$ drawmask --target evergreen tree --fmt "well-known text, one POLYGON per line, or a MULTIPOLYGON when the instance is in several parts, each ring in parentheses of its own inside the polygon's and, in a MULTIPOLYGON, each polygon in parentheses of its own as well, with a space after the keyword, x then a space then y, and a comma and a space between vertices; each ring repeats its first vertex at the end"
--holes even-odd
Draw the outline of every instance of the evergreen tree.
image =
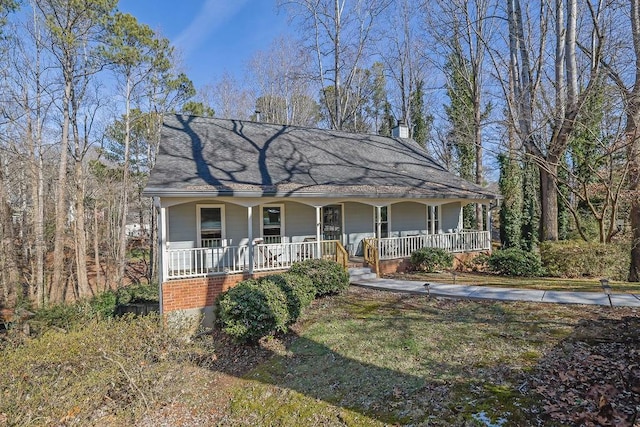
POLYGON ((521 243, 522 222, 523 210, 523 185, 522 181, 523 177, 522 170, 519 163, 515 160, 504 154, 500 154, 498 157, 500 168, 499 189, 503 197, 502 205, 500 209, 500 237, 503 248, 508 248, 512 247, 521 248, 521 243))
POLYGON ((410 105, 409 112, 412 125, 412 138, 422 146, 426 147, 428 137, 430 133, 433 120, 433 116, 425 115, 424 96, 424 84, 423 80, 419 80, 416 85, 416 89, 412 93, 410 97, 410 105))

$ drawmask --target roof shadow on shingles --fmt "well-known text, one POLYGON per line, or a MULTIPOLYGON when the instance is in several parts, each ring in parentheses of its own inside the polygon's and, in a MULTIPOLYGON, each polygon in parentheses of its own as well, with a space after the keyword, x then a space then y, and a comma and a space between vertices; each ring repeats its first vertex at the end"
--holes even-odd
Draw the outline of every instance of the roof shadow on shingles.
POLYGON ((416 188, 433 193, 448 191, 461 197, 482 197, 491 193, 452 174, 434 161, 414 141, 329 130, 322 130, 272 124, 175 115, 166 116, 158 158, 147 188, 194 188, 213 187, 217 190, 229 194, 243 186, 265 188, 295 184, 293 193, 328 186, 380 186, 395 187, 400 191, 411 191, 416 188))

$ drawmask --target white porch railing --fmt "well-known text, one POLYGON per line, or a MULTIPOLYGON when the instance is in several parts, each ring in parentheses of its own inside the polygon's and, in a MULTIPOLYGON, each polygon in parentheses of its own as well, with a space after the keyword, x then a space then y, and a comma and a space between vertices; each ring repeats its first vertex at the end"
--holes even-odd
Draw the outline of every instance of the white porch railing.
POLYGON ((171 279, 197 277, 213 274, 232 273, 241 272, 247 270, 248 260, 248 250, 247 246, 229 246, 225 247, 215 247, 180 249, 171 249, 167 251, 168 267, 168 278, 171 279))
POLYGON ((296 242, 294 243, 280 243, 258 244, 254 246, 253 269, 257 271, 288 269, 293 263, 305 260, 311 258, 319 258, 316 242, 296 242))
MULTIPOLYGON (((199 277, 218 274, 238 273, 249 271, 249 245, 237 246, 213 247, 179 249, 171 249, 167 251, 167 279, 199 277)), ((377 241, 379 260, 403 258, 409 258, 412 252, 423 247, 439 247, 451 252, 463 252, 487 250, 491 248, 489 231, 463 231, 453 233, 384 238, 377 241)), ((253 271, 286 270, 295 262, 325 256, 333 258, 337 256, 335 241, 321 241, 319 252, 316 241, 306 242, 280 243, 261 243, 253 246, 253 271)), ((377 239, 369 239, 374 246, 377 239)))
MULTIPOLYGON (((198 277, 217 274, 238 273, 249 270, 249 246, 241 246, 212 247, 200 248, 176 249, 168 249, 168 279, 198 277)), ((278 270, 287 269, 295 262, 311 258, 319 258, 316 242, 298 242, 294 243, 254 244, 253 271, 259 271, 278 270)))
POLYGON ((425 247, 430 247, 441 248, 450 252, 468 252, 486 250, 491 249, 490 235, 488 231, 463 231, 452 233, 422 235, 402 237, 395 237, 379 239, 379 260, 390 259, 409 258, 412 252, 425 247))

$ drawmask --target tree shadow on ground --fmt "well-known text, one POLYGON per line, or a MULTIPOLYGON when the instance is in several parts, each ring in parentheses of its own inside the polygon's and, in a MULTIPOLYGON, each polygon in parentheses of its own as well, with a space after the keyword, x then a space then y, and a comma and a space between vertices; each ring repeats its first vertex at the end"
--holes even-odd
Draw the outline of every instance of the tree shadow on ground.
MULTIPOLYGON (((417 354, 411 350, 410 340, 398 359, 366 360, 364 354, 362 360, 352 348, 349 353, 356 356, 348 357, 341 353, 340 345, 325 344, 295 332, 275 339, 261 341, 260 345, 248 346, 235 344, 217 329, 214 334, 217 359, 208 366, 215 371, 297 393, 332 406, 353 411, 378 422, 394 424, 465 425, 487 425, 473 418, 480 415, 493 422, 506 416, 511 425, 527 425, 535 422, 535 414, 528 413, 526 408, 518 408, 511 398, 515 395, 503 379, 516 376, 509 364, 498 363, 494 366, 461 366, 458 361, 445 362, 428 354, 417 354), (402 358, 416 358, 409 366, 416 367, 413 373, 402 358), (492 387, 498 392, 492 393, 492 387)), ((398 315, 375 321, 373 340, 386 328, 392 328, 396 331, 406 329, 407 336, 411 336, 410 323, 416 320, 408 316, 398 315)), ((393 310, 399 308, 398 301, 382 303, 378 310, 393 310)), ((487 320, 471 315, 454 321, 470 323, 487 320)), ((261 393, 251 397, 261 399, 261 393)))

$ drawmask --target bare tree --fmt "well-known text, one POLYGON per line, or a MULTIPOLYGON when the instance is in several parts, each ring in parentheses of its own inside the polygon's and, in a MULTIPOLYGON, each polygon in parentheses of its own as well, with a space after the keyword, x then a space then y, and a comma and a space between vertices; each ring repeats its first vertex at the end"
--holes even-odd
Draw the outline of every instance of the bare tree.
POLYGON ((524 20, 533 18, 529 14, 525 16, 519 0, 507 0, 507 14, 509 26, 510 75, 513 79, 515 104, 508 103, 509 115, 518 135, 528 154, 537 165, 540 173, 541 231, 539 236, 544 240, 558 240, 558 168, 576 128, 577 118, 584 108, 585 102, 600 80, 601 68, 598 61, 592 61, 592 58, 601 58, 605 41, 599 15, 592 12, 598 8, 587 1, 586 10, 578 11, 577 0, 568 0, 566 4, 558 0, 552 10, 545 2, 538 3, 536 37, 531 32, 532 23, 524 20), (578 39, 577 22, 580 11, 584 27, 595 30, 584 32, 589 36, 594 32, 597 36, 592 42, 585 43, 578 39), (550 21, 556 22, 554 52, 547 51, 550 21), (546 57, 553 57, 553 73, 549 72, 546 57), (549 86, 554 90, 554 102, 550 105, 548 91, 549 86), (544 81, 546 75, 554 75, 552 82, 544 81), (577 53, 578 47, 582 47, 582 60, 577 53), (587 69, 578 67, 581 60, 587 69))
POLYGON ((355 110, 361 107, 353 95, 357 93, 358 79, 362 77, 360 73, 366 66, 365 62, 374 45, 378 19, 382 13, 390 4, 390 0, 370 0, 350 3, 345 0, 293 0, 279 2, 287 7, 292 16, 300 25, 306 46, 313 54, 316 62, 315 67, 314 78, 322 92, 321 100, 328 114, 328 125, 334 129, 342 129, 347 121, 356 116, 355 110))
POLYGON ((255 104, 248 90, 241 85, 236 78, 225 72, 222 77, 215 85, 202 88, 201 92, 204 97, 211 100, 209 104, 213 106, 217 117, 239 119, 250 119, 251 115, 255 109, 255 104))
MULTIPOLYGON (((457 143, 469 145, 473 149, 469 152, 473 179, 477 185, 484 185, 483 152, 483 129, 491 110, 491 104, 485 101, 487 80, 486 61, 487 51, 494 42, 494 34, 497 29, 497 21, 492 18, 495 14, 495 5, 488 0, 480 0, 468 1, 454 0, 452 1, 438 1, 430 4, 426 11, 430 33, 441 47, 441 55, 447 59, 443 70, 447 78, 451 104, 449 108, 450 116, 468 116, 463 120, 469 123, 465 126, 460 126, 461 123, 454 123, 452 132, 455 139, 461 139, 457 143), (455 105, 468 105, 468 111, 456 111, 455 105)), ((483 220, 482 205, 478 204, 474 214, 477 229, 483 229, 483 220)))
MULTIPOLYGON (((65 279, 63 275, 65 263, 65 243, 66 225, 69 215, 66 190, 67 184, 67 171, 70 133, 77 123, 77 113, 80 107, 77 90, 81 90, 79 86, 85 77, 82 73, 87 71, 82 62, 89 59, 86 55, 86 50, 97 33, 102 30, 105 16, 111 12, 115 5, 115 0, 94 0, 82 2, 67 0, 34 0, 34 6, 45 18, 47 32, 50 42, 51 52, 60 69, 64 89, 61 102, 62 118, 62 131, 55 214, 56 219, 53 262, 53 274, 50 292, 50 297, 53 302, 63 301, 65 297, 65 279)), ((73 132, 77 145, 80 134, 73 132)), ((84 230, 77 229, 77 233, 84 233, 84 230)))
POLYGON ((307 51, 300 49, 292 48, 295 44, 291 39, 279 38, 265 51, 260 51, 254 54, 248 65, 248 70, 253 87, 253 96, 256 101, 256 109, 261 112, 261 120, 275 123, 308 126, 315 126, 319 119, 319 109, 313 95, 308 73, 310 58, 307 51))

